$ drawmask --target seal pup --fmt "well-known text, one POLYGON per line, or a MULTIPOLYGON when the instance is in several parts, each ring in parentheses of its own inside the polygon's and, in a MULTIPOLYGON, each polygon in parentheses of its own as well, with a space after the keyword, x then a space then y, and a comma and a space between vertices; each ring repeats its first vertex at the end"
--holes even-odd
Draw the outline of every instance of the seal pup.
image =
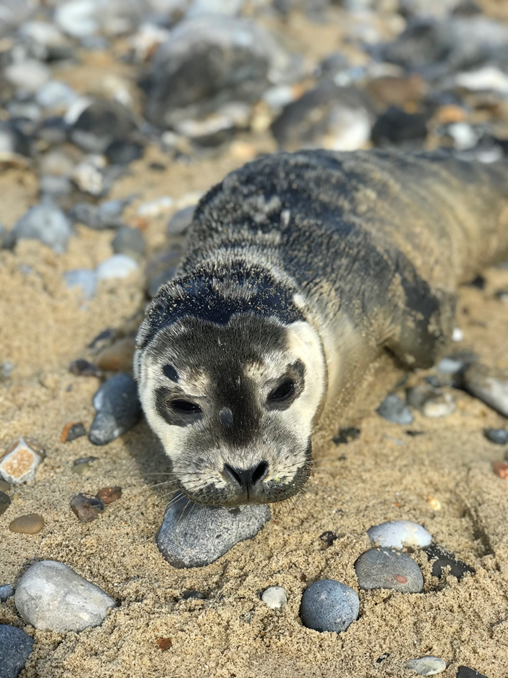
POLYGON ((267 503, 284 500, 298 492, 308 478, 311 462, 311 435, 319 419, 331 414, 336 423, 379 355, 388 352, 407 368, 428 368, 442 356, 453 331, 457 285, 508 253, 508 163, 486 165, 463 162, 446 155, 411 154, 383 151, 344 153, 320 151, 265 156, 232 173, 208 192, 198 205, 187 238, 186 254, 173 280, 162 286, 150 305, 138 334, 134 363, 141 401, 149 424, 162 441, 181 492, 196 503, 220 506, 267 503))

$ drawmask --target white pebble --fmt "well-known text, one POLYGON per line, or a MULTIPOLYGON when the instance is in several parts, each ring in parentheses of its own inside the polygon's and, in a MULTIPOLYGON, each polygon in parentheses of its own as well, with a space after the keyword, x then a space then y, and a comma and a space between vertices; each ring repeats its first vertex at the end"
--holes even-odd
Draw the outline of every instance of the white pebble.
POLYGON ((126 255, 121 254, 117 254, 102 262, 96 269, 97 280, 103 280, 128 277, 132 272, 138 270, 138 265, 134 259, 126 255))
POLYGON ((77 99, 77 95, 72 88, 63 82, 55 80, 50 80, 40 88, 36 95, 36 102, 43 108, 49 108, 61 106, 68 106, 77 99))
POLYGON ((99 27, 96 15, 97 9, 97 3, 92 0, 73 0, 60 5, 55 12, 55 20, 61 30, 73 37, 80 38, 88 37, 93 35, 98 31, 99 27))
POLYGON ((452 336, 452 341, 456 342, 460 342, 463 340, 464 336, 463 331, 459 328, 454 328, 452 336))
POLYGON ((384 547, 403 548, 403 546, 427 547, 431 542, 432 538, 431 534, 420 525, 411 521, 403 520, 401 521, 387 522, 371 527, 367 532, 370 539, 371 543, 384 547))
POLYGON ((415 671, 418 675, 425 676, 435 675, 443 672, 446 668, 446 662, 440 658, 433 656, 427 656, 408 661, 405 665, 405 668, 415 671))
POLYGON ((140 217, 146 218, 155 217, 168 212, 172 207, 174 202, 172 198, 168 196, 165 196, 155 200, 143 203, 139 206, 137 212, 140 217))
POLYGON ((11 64, 5 68, 4 74, 7 80, 17 87, 29 92, 35 92, 45 83, 51 78, 51 71, 47 66, 36 60, 26 60, 11 64))
POLYGON ((271 586, 264 591, 261 597, 261 599, 265 605, 271 609, 280 609, 287 605, 287 596, 286 592, 284 588, 279 586, 271 586))

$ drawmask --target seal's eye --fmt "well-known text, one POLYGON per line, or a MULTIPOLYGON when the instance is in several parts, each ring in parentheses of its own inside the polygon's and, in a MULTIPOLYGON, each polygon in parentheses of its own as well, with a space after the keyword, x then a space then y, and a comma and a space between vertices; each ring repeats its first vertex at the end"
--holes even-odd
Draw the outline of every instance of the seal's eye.
POLYGON ((168 406, 175 412, 182 414, 197 414, 202 412, 202 409, 195 403, 190 401, 182 400, 174 400, 168 402, 168 406))
POLYGON ((286 401, 294 395, 295 391, 295 383, 290 379, 286 379, 278 386, 268 395, 267 402, 277 404, 286 401))

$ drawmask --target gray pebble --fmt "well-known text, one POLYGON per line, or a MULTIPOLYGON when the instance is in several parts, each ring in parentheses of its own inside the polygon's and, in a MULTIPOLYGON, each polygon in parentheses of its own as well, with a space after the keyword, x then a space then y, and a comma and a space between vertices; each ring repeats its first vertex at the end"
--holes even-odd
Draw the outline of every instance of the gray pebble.
POLYGON ((86 299, 91 299, 96 295, 97 281, 96 271, 84 269, 76 269, 66 272, 64 275, 64 279, 67 286, 70 289, 77 287, 81 289, 82 296, 86 299))
POLYGON ((455 678, 488 678, 484 675, 475 670, 468 667, 463 666, 459 666, 458 671, 455 678))
POLYGON ((73 205, 69 213, 70 218, 75 222, 83 224, 95 230, 102 230, 110 228, 117 228, 123 225, 123 221, 121 217, 122 209, 120 205, 117 205, 115 210, 110 207, 111 203, 119 203, 119 201, 107 201, 99 206, 86 202, 79 202, 73 205))
POLYGON ((371 543, 384 547, 402 548, 406 546, 427 547, 431 542, 432 538, 431 534, 420 525, 411 521, 404 520, 400 521, 387 522, 371 527, 367 533, 370 539, 371 543))
POLYGON ((305 591, 302 597, 300 613, 303 625, 320 632, 327 631, 340 633, 346 630, 352 622, 358 618, 359 610, 359 599, 354 590, 344 584, 334 580, 325 579, 313 583, 305 591))
POLYGON ((286 592, 284 588, 280 586, 271 586, 266 589, 262 594, 261 599, 264 604, 271 609, 280 609, 286 606, 288 601, 286 592))
POLYGON ((78 97, 75 91, 65 83, 57 80, 51 80, 46 83, 37 91, 35 99, 38 104, 43 108, 49 108, 61 106, 68 106, 78 97))
POLYGON ((165 559, 174 567, 181 568, 200 567, 210 564, 223 555, 239 542, 254 537, 270 518, 270 508, 266 505, 253 506, 245 505, 231 509, 222 507, 213 507, 194 504, 183 495, 180 499, 169 505, 166 511, 163 522, 157 537, 157 545, 165 559))
POLYGON ((129 375, 120 373, 105 382, 97 392, 94 397, 93 403, 97 413, 92 424, 89 434, 89 440, 96 445, 105 445, 122 435, 137 423, 141 415, 141 407, 139 402, 136 382, 129 375))
POLYGON ((124 254, 116 254, 111 257, 100 264, 96 270, 97 280, 104 280, 128 277, 132 272, 138 270, 138 265, 133 258, 124 254))
POLYGON ((444 374, 456 375, 463 371, 466 365, 466 363, 462 361, 456 360, 452 358, 443 358, 437 365, 436 370, 444 374))
POLYGON ((27 60, 12 63, 4 69, 4 75, 6 79, 16 87, 27 92, 34 93, 50 79, 51 75, 51 71, 47 65, 35 60, 27 60))
POLYGON ((443 672, 446 668, 446 662, 440 658, 433 656, 428 656, 424 657, 418 658, 409 661, 405 664, 405 668, 415 671, 418 675, 425 676, 435 675, 443 672))
POLYGON ((100 588, 81 577, 65 564, 55 561, 47 560, 36 563, 27 570, 18 583, 15 594, 15 602, 18 612, 26 622, 41 630, 50 630, 58 632, 79 631, 92 626, 98 626, 103 622, 109 609, 115 606, 115 601, 100 588))
POLYGON ((40 241, 53 248, 55 252, 62 253, 66 251, 68 242, 72 233, 71 227, 64 213, 51 201, 47 200, 31 208, 18 220, 13 229, 13 234, 16 240, 23 239, 35 239, 40 241))
POLYGON ((405 593, 420 593, 423 588, 423 577, 420 569, 416 562, 408 555, 389 548, 374 548, 362 554, 354 564, 360 587, 366 590, 382 588, 393 589, 405 593))
POLYGON ((414 418, 412 413, 403 400, 394 394, 389 394, 377 409, 378 414, 389 422, 404 425, 408 425, 412 423, 414 418))
POLYGON ((146 245, 143 235, 139 229, 127 226, 123 226, 118 229, 112 243, 113 251, 117 254, 123 254, 135 257, 141 256, 145 253, 146 245))
POLYGON ((170 237, 181 235, 186 232, 192 221, 195 209, 195 205, 192 205, 180 210, 173 215, 170 220, 167 227, 167 232, 170 237))
POLYGON ((0 678, 17 678, 20 673, 23 669, 33 649, 34 641, 30 636, 21 629, 7 624, 0 624, 0 678))
POLYGON ((508 429, 485 429, 484 434, 487 439, 492 442, 499 445, 508 445, 508 429))
POLYGON ((13 587, 11 585, 7 584, 5 585, 1 585, 0 588, 0 602, 4 602, 14 595, 15 592, 13 587))
POLYGON ((39 179, 39 186, 41 194, 45 197, 52 198, 56 200, 71 193, 72 189, 72 184, 69 178, 64 176, 46 175, 41 175, 39 179))
POLYGON ((418 410, 425 416, 431 418, 438 418, 450 415, 455 411, 456 407, 452 397, 449 393, 443 391, 428 384, 421 384, 408 390, 406 395, 408 404, 418 410))
POLYGON ((467 369, 464 375, 464 387, 469 393, 482 401, 487 405, 506 417, 508 417, 508 375, 499 370, 493 370, 481 364, 474 364, 467 369))

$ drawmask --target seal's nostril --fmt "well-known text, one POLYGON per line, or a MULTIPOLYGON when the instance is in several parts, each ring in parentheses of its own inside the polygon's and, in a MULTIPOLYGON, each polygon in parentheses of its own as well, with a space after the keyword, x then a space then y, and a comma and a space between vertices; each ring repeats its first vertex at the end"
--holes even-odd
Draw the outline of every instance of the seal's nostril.
POLYGON ((229 480, 243 489, 247 490, 253 487, 265 477, 268 470, 268 463, 265 461, 261 461, 257 466, 246 469, 235 468, 226 463, 224 466, 223 473, 229 480))
POLYGON ((263 478, 266 474, 268 470, 268 463, 265 461, 263 461, 253 470, 251 478, 252 485, 254 485, 263 478))

